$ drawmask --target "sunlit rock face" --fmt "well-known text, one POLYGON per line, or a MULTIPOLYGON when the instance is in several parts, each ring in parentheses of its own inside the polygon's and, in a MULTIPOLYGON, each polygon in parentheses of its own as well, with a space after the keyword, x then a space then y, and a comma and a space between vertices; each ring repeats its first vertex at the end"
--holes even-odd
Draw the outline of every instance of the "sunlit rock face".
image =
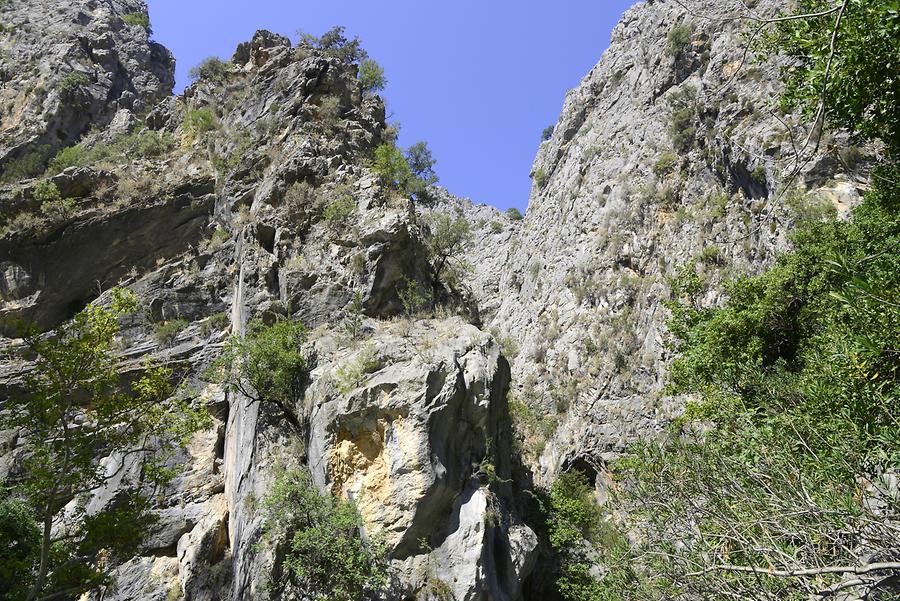
POLYGON ((486 461, 508 475, 510 449, 505 424, 509 367, 491 336, 457 318, 392 324, 376 328, 367 342, 340 349, 331 337, 316 341, 318 364, 313 376, 316 380, 306 397, 311 412, 308 450, 314 477, 323 485, 356 502, 372 533, 384 537, 398 573, 413 584, 409 593, 425 586, 428 577, 437 577, 449 585, 459 599, 516 599, 537 541, 512 508, 509 486, 491 485, 479 470, 486 461), (373 372, 357 383, 341 380, 341 368, 359 361, 362 354, 371 362, 373 372), (512 545, 521 538, 525 542, 515 549, 512 545))
POLYGON ((59 149, 72 143, 91 126, 106 126, 121 108, 141 113, 173 92, 175 59, 166 48, 149 40, 149 32, 141 25, 128 24, 136 16, 148 14, 143 0, 74 0, 70 2, 23 0, 4 4, 0 11, 4 30, 0 38, 0 104, 4 112, 0 125, 0 167, 31 153, 37 153, 42 158, 50 157, 59 149))
MULTIPOLYGON (((632 6, 613 30, 611 44, 599 62, 567 96, 552 136, 540 146, 531 171, 533 183, 526 216, 518 223, 489 208, 444 195, 435 210, 464 214, 477 226, 478 238, 467 259, 475 268, 471 289, 478 300, 484 327, 509 342, 513 377, 512 396, 545 417, 543 430, 524 440, 538 481, 549 482, 562 470, 576 464, 598 471, 636 439, 651 437, 680 410, 683 401, 662 395, 669 357, 666 302, 670 297, 670 281, 686 263, 695 262, 710 291, 703 303, 716 303, 721 297, 721 282, 735 275, 760 272, 789 244, 788 234, 797 214, 798 199, 807 191, 829 200, 842 216, 857 202, 868 177, 834 158, 844 139, 823 146, 794 179, 795 192, 786 192, 781 184, 797 165, 792 138, 802 144, 807 135, 796 115, 782 113, 776 106, 780 88, 778 56, 763 62, 744 60, 746 21, 726 18, 746 13, 741 2, 657 0, 632 6)), ((783 2, 755 2, 758 14, 773 14, 783 2)))
MULTIPOLYGON (((691 16, 674 0, 638 4, 624 14, 600 63, 567 95, 555 133, 537 150, 528 212, 523 221, 435 188, 417 202, 385 187, 370 167, 373 150, 388 138, 383 100, 362 90, 354 65, 264 30, 239 47, 219 78, 203 79, 172 97, 172 59, 130 15, 147 14, 140 0, 23 0, 2 5, 0 163, 5 168, 36 150, 39 162, 78 140, 90 152, 145 133, 165 147, 151 154, 134 146, 91 164, 48 174, 68 209, 52 219, 41 212, 40 181, 23 176, 0 186, 0 401, 20 392, 30 365, 18 336, 23 323, 48 332, 89 303, 108 303, 110 287, 125 286, 135 291, 144 309, 121 323, 122 370, 134 374, 149 357, 171 366, 184 389, 205 400, 214 422, 170 462, 181 471, 154 499, 158 520, 139 554, 115 567, 116 586, 90 597, 107 600, 241 600, 265 598, 275 558, 261 541, 265 499, 279 466, 288 462, 308 469, 319 492, 352 500, 361 512, 364 536, 384 540, 393 577, 388 599, 416 599, 436 580, 458 601, 517 601, 528 597, 540 539, 526 520, 527 489, 574 465, 591 473, 602 494, 605 464, 637 438, 653 436, 680 408, 682 400, 664 398, 668 280, 692 260, 712 286, 705 302, 716 303, 723 278, 761 270, 786 246, 793 208, 779 199, 776 176, 791 168, 791 145, 783 125, 796 126, 796 118, 767 111, 778 90, 777 61, 743 66, 741 23, 696 17, 730 15, 741 3, 694 1, 691 16), (295 407, 282 408, 209 383, 203 376, 233 334, 244 333, 251 320, 272 321, 289 316, 307 325, 308 383, 295 407), (468 219, 475 235, 464 257, 473 269, 456 299, 466 314, 407 318, 402 293, 408 284, 436 288, 427 256, 427 217, 438 212, 468 219), (542 425, 514 441, 509 406, 530 408, 542 425), (162 324, 184 324, 168 337, 157 335, 162 324)), ((797 183, 822 193, 843 215, 857 202, 863 175, 847 171, 825 151, 802 170, 797 183)), ((17 432, 0 432, 0 477, 12 477, 23 467, 17 432)), ((98 509, 115 500, 120 485, 115 482, 81 500, 98 509)), ((97 457, 111 471, 122 467, 122 457, 97 457)), ((755 10, 772 12, 777 3, 760 1, 755 10)), ((123 473, 140 481, 140 472, 125 464, 123 473)))

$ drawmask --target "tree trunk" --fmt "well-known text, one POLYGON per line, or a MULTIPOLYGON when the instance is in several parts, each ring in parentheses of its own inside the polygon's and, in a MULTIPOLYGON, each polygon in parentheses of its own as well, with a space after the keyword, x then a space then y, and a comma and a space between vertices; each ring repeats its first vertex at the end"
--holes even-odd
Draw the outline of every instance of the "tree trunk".
POLYGON ((53 516, 48 507, 43 522, 43 531, 40 563, 34 584, 28 594, 27 601, 34 601, 44 586, 48 569, 49 557, 51 544, 52 520, 53 516))

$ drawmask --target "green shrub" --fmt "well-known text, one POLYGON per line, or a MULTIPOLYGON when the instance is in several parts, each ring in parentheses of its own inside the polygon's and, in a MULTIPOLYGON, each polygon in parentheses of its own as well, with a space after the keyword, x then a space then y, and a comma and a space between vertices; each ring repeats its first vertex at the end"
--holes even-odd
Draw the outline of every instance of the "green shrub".
POLYGON ((405 153, 406 159, 413 177, 422 181, 426 186, 435 184, 438 180, 434 167, 437 161, 433 157, 432 153, 425 141, 419 141, 408 148, 405 153))
POLYGON ((785 91, 782 97, 782 109, 798 109, 809 124, 819 112, 822 94, 826 81, 829 90, 825 121, 835 128, 844 128, 852 132, 858 141, 878 139, 887 146, 887 154, 896 158, 900 152, 900 93, 893 73, 885 70, 885 64, 900 55, 900 21, 897 16, 897 5, 891 0, 874 0, 856 5, 846 10, 834 43, 831 38, 835 23, 827 9, 833 8, 823 0, 811 0, 802 6, 802 12, 820 12, 819 17, 781 20, 766 38, 761 54, 767 57, 774 55, 786 56, 794 68, 783 73, 785 91))
POLYGON ((354 357, 344 362, 335 372, 335 386, 341 394, 347 395, 362 384, 368 374, 373 373, 381 368, 382 362, 374 343, 370 342, 363 347, 354 357))
POLYGON ((670 56, 676 56, 680 54, 690 42, 694 31, 694 26, 690 23, 680 23, 672 27, 667 35, 666 54, 670 56))
POLYGON ((202 80, 209 81, 213 83, 219 83, 223 82, 232 69, 231 64, 214 56, 206 58, 197 65, 191 68, 189 72, 189 76, 193 82, 202 80))
POLYGON ((514 221, 518 221, 523 219, 523 216, 519 209, 514 207, 509 207, 505 212, 507 218, 514 221))
POLYGON ((709 245, 704 247, 700 254, 700 261, 709 264, 718 264, 721 260, 721 252, 718 246, 714 245, 709 245))
POLYGON ((694 118, 694 114, 692 110, 688 108, 684 108, 676 111, 672 116, 672 123, 669 130, 673 145, 676 150, 682 152, 687 152, 692 148, 696 138, 696 128, 692 123, 694 118))
POLYGON ((145 129, 124 137, 119 142, 118 151, 119 156, 128 157, 153 158, 165 155, 174 147, 174 141, 171 135, 167 132, 159 132, 147 129, 145 129))
POLYGON ((201 325, 201 332, 203 336, 208 336, 214 332, 222 331, 229 327, 231 324, 229 313, 225 312, 217 312, 207 318, 201 325))
POLYGON ((28 598, 29 580, 22 576, 32 574, 40 557, 41 543, 41 532, 33 509, 26 503, 20 500, 6 497, 0 499, 0 589, 3 601, 11 601, 28 598))
POLYGON ((317 110, 318 118, 327 125, 335 125, 338 121, 342 114, 341 101, 339 97, 335 95, 328 95, 321 98, 318 105, 317 110))
POLYGON ((349 39, 344 35, 345 27, 336 25, 319 37, 305 33, 301 33, 301 43, 307 44, 326 53, 337 58, 347 64, 360 62, 368 58, 367 52, 362 48, 360 39, 356 37, 349 39))
POLYGON ((179 334, 189 326, 186 320, 179 318, 162 322, 155 325, 155 336, 158 342, 164 346, 169 346, 173 344, 179 334))
MULTIPOLYGON (((351 340, 356 340, 361 335, 365 317, 363 297, 362 292, 356 291, 345 309, 344 317, 342 323, 342 328, 351 340)), ((361 253, 353 257, 361 257, 361 253)))
POLYGON ((142 129, 130 133, 122 134, 107 142, 99 142, 88 148, 82 144, 77 144, 60 150, 50 162, 46 171, 50 174, 56 174, 69 167, 95 165, 107 162, 116 164, 142 158, 154 158, 162 156, 169 152, 175 145, 173 137, 167 132, 159 132, 147 129, 142 129))
POLYGON ((490 225, 491 232, 494 234, 498 234, 502 232, 504 228, 502 223, 498 221, 492 221, 490 225))
POLYGON ((402 151, 392 144, 382 144, 376 148, 372 168, 381 181, 383 185, 403 191, 412 179, 413 175, 407 160, 402 151))
POLYGON ((765 167, 762 165, 757 165, 751 174, 751 180, 758 185, 762 186, 766 186, 767 182, 767 176, 765 167))
POLYGON ((300 322, 287 319, 282 319, 269 326, 258 320, 250 321, 245 336, 236 336, 229 342, 222 356, 207 374, 207 378, 226 385, 259 402, 271 403, 281 408, 286 415, 293 419, 295 405, 302 397, 308 378, 307 360, 302 347, 306 340, 306 329, 300 322))
POLYGON ((359 72, 359 78, 362 88, 365 93, 371 93, 383 90, 387 84, 387 80, 385 76, 384 69, 375 61, 371 59, 365 59, 360 63, 359 72))
POLYGON ((75 214, 76 208, 76 200, 69 198, 63 199, 56 185, 51 180, 42 180, 36 184, 33 190, 32 195, 33 200, 39 204, 41 214, 52 222, 56 222, 63 221, 70 218, 75 214))
POLYGON ((317 601, 356 601, 369 598, 384 588, 388 582, 388 572, 384 546, 378 537, 370 536, 367 542, 361 538, 362 520, 353 501, 345 501, 328 494, 320 494, 305 468, 279 470, 268 494, 263 501, 264 515, 262 544, 280 551, 274 554, 281 561, 270 587, 281 595, 300 598, 313 598, 317 601))
POLYGON ((545 171, 541 167, 533 174, 533 180, 538 188, 543 188, 546 184, 548 180, 548 176, 545 171))
POLYGON ((492 329, 491 332, 492 336, 496 339, 500 347, 501 353, 512 365, 519 353, 519 346, 515 339, 511 336, 503 336, 498 329, 492 329))
POLYGON ((546 141, 551 139, 555 129, 555 125, 549 125, 542 131, 541 136, 541 141, 546 141))
POLYGON ((214 112, 208 108, 199 108, 186 111, 183 122, 183 126, 186 134, 192 139, 197 139, 204 133, 212 130, 217 127, 217 120, 214 112))
POLYGON ((543 493, 540 497, 544 508, 548 539, 551 547, 558 557, 558 569, 555 584, 561 598, 570 601, 603 601, 620 598, 607 595, 607 586, 591 574, 591 566, 601 551, 608 567, 619 566, 620 558, 627 550, 627 540, 614 528, 604 523, 604 513, 596 502, 594 491, 584 473, 576 469, 562 474, 552 485, 549 494, 543 493))
POLYGON ((785 205, 789 210, 798 222, 814 222, 826 220, 833 218, 836 214, 836 209, 833 203, 827 198, 812 192, 806 192, 795 188, 786 194, 784 198, 785 205))
POLYGON ((696 116, 698 108, 697 99, 697 90, 691 86, 684 86, 670 96, 669 104, 672 111, 669 129, 669 133, 676 151, 681 152, 687 152, 692 148, 696 138, 696 116))
POLYGON ((330 227, 335 228, 340 228, 346 226, 350 219, 358 209, 358 204, 354 198, 352 188, 346 185, 338 185, 329 191, 326 197, 326 203, 323 213, 323 217, 330 227))
POLYGON ((653 172, 658 176, 662 177, 672 172, 677 163, 677 155, 671 152, 663 152, 653 166, 653 172))
POLYGON ((554 434, 558 426, 559 421, 557 416, 546 411, 541 407, 534 407, 524 400, 513 396, 509 402, 509 411, 513 428, 517 435, 525 443, 525 447, 521 451, 533 460, 537 460, 545 448, 546 443, 554 434))
POLYGON ((429 304, 430 296, 423 291, 419 283, 415 280, 404 277, 396 286, 397 293, 403 307, 404 316, 411 317, 415 316, 426 309, 429 304))
POLYGON ((32 198, 39 204, 56 201, 60 200, 61 196, 56 184, 49 180, 42 180, 36 183, 32 191, 32 198))
POLYGON ((70 72, 61 78, 57 86, 58 91, 63 98, 67 100, 73 100, 83 87, 90 84, 90 80, 87 74, 80 72, 70 72))
POLYGON ((88 164, 90 160, 90 154, 81 143, 61 149, 49 163, 47 170, 48 174, 57 174, 69 167, 76 166, 82 166, 88 164))
POLYGON ((806 220, 793 235, 794 250, 780 256, 769 272, 731 282, 724 306, 707 308, 698 305, 702 284, 692 286, 695 292, 669 304, 677 357, 672 364, 670 393, 694 395, 695 399, 661 444, 637 445, 617 470, 624 494, 617 503, 630 511, 631 528, 640 528, 644 540, 631 551, 630 566, 639 566, 640 582, 610 587, 617 592, 645 587, 668 591, 667 598, 684 599, 727 588, 739 597, 752 598, 761 590, 770 598, 802 600, 841 583, 843 576, 824 573, 801 579, 774 574, 812 566, 859 565, 857 544, 834 534, 865 531, 870 557, 893 548, 900 517, 895 508, 877 512, 872 508, 886 500, 885 494, 860 483, 878 481, 900 456, 900 437, 892 420, 900 410, 900 345, 900 305, 892 301, 900 296, 900 233, 898 168, 884 168, 849 222, 806 220), (822 546, 823 536, 834 542, 822 546), (696 507, 704 508, 698 521, 696 507))
POLYGON ((144 13, 136 12, 123 15, 123 21, 130 26, 139 26, 148 31, 148 33, 152 33, 149 16, 144 13))
POLYGON ((27 211, 17 213, 5 222, 0 229, 0 238, 10 233, 17 233, 34 231, 44 225, 44 221, 34 213, 27 211))
POLYGON ((435 281, 442 281, 451 287, 455 287, 461 284, 463 279, 472 268, 465 260, 465 252, 472 243, 474 239, 470 222, 463 215, 453 216, 443 213, 435 213, 430 216, 428 220, 429 231, 426 240, 427 256, 432 267, 432 271, 435 281))
POLYGON ((8 162, 4 167, 1 180, 5 182, 12 182, 37 176, 44 171, 44 163, 50 151, 50 145, 39 145, 30 151, 24 154, 16 160, 8 162))
POLYGON ((67 198, 53 201, 45 202, 40 207, 41 213, 52 222, 58 222, 67 220, 74 216, 76 212, 76 204, 75 199, 67 198))
POLYGON ((226 230, 217 227, 209 237, 200 243, 200 250, 207 253, 212 253, 216 251, 224 245, 224 243, 230 239, 230 235, 226 230))

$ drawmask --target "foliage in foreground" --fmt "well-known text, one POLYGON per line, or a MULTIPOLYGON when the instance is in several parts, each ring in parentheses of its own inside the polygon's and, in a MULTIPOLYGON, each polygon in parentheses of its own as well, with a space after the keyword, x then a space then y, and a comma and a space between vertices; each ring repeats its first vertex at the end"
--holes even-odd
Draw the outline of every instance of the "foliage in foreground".
POLYGON ((263 503, 265 513, 263 544, 283 549, 283 558, 275 568, 271 584, 273 590, 321 601, 357 601, 372 597, 388 583, 388 574, 383 545, 374 537, 365 542, 361 536, 362 520, 355 505, 329 494, 320 494, 305 468, 281 469, 263 503))
POLYGON ((136 551, 153 520, 149 512, 149 496, 175 474, 167 463, 175 449, 208 423, 206 412, 174 397, 170 371, 160 366, 146 365, 137 379, 126 383, 119 372, 115 341, 119 331, 118 318, 137 309, 135 297, 125 290, 113 290, 111 306, 90 305, 50 335, 33 334, 25 339, 36 367, 27 374, 24 392, 12 398, 0 426, 20 432, 18 448, 23 454, 23 467, 7 484, 0 505, 0 549, 16 554, 0 570, 0 590, 9 599, 40 599, 77 596, 81 592, 109 583, 108 567, 118 560, 130 558, 136 551), (120 493, 105 508, 88 510, 86 503, 92 491, 116 481, 131 460, 140 467, 141 482, 123 481, 116 485, 120 493), (54 528, 54 519, 73 498, 79 501, 61 528, 54 528), (97 458, 119 455, 123 463, 113 472, 97 458))
MULTIPOLYGON (((895 543, 900 520, 896 498, 890 497, 885 477, 900 464, 900 304, 900 188, 886 185, 870 193, 850 221, 809 225, 795 235, 795 250, 781 257, 776 266, 762 276, 736 281, 730 288, 730 300, 724 308, 701 309, 687 299, 673 305, 672 331, 679 337, 679 357, 672 366, 673 391, 698 395, 666 445, 641 445, 620 468, 635 519, 649 534, 643 553, 665 551, 647 571, 682 593, 709 595, 755 591, 756 598, 804 598, 838 584, 846 574, 814 574, 804 578, 737 570, 727 566, 788 572, 878 561, 895 543), (666 540, 687 543, 679 548, 666 540), (701 434, 700 425, 712 428, 701 434)), ((897 171, 880 173, 895 180, 897 171)))
POLYGON ((787 85, 783 101, 788 108, 800 108, 809 121, 813 121, 820 110, 823 86, 827 80, 825 112, 829 127, 848 129, 862 139, 880 139, 896 154, 900 149, 900 85, 897 74, 897 65, 900 61, 900 7, 895 0, 849 0, 841 12, 842 3, 829 0, 802 0, 798 9, 802 13, 822 15, 817 17, 783 21, 770 33, 764 44, 764 51, 778 51, 794 59, 782 74, 787 85), (832 34, 837 17, 842 20, 836 40, 837 51, 830 63, 832 34))
MULTIPOLYGON (((900 505, 888 482, 900 464, 900 243, 900 186, 884 184, 870 192, 848 222, 808 223, 794 235, 795 250, 782 256, 773 268, 761 276, 734 281, 725 307, 701 308, 702 281, 691 267, 676 281, 670 329, 677 338, 677 357, 671 369, 671 392, 692 394, 696 399, 662 442, 638 444, 614 469, 620 488, 611 505, 624 518, 615 528, 639 534, 632 548, 618 544, 595 545, 597 563, 607 570, 600 579, 587 577, 588 555, 571 551, 592 537, 563 527, 551 540, 562 558, 557 587, 566 599, 804 599, 837 591, 853 580, 874 597, 897 571, 877 570, 854 576, 854 567, 895 560, 893 553, 900 528, 900 505)), ((880 169, 881 182, 898 182, 898 169, 880 169)), ((568 515, 568 503, 551 507, 568 515)))

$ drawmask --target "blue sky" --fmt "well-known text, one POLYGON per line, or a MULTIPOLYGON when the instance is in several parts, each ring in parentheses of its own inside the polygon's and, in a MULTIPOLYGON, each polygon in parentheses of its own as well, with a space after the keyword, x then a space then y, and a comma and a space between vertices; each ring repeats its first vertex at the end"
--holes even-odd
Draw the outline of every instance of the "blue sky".
POLYGON ((239 42, 248 40, 256 29, 267 29, 287 35, 296 42, 298 29, 318 35, 336 24, 345 25, 349 35, 358 35, 372 58, 383 64, 389 83, 384 93, 390 119, 401 122, 401 145, 426 140, 438 161, 436 168, 442 184, 455 194, 504 209, 512 206, 525 210, 530 186, 528 174, 544 128, 557 120, 566 90, 577 85, 608 46, 611 29, 633 0, 581 0, 516 2, 512 0, 328 0, 148 0, 155 39, 170 48, 177 58, 177 92, 188 83, 187 70, 208 55, 229 58, 239 42))

